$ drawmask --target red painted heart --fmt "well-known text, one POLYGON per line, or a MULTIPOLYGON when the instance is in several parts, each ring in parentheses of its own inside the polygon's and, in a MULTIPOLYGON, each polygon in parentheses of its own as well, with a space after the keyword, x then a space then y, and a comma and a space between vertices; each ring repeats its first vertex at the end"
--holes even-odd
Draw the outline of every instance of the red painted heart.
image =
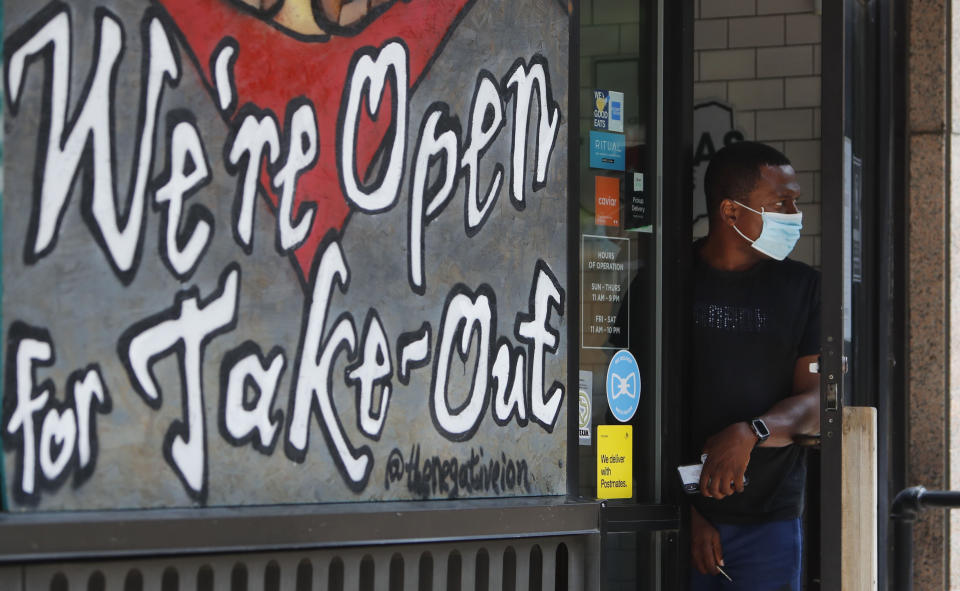
MULTIPOLYGON (((347 29, 328 34, 304 35, 274 20, 279 13, 242 8, 226 0, 160 0, 181 32, 209 88, 214 89, 213 74, 209 69, 212 55, 225 37, 234 37, 238 45, 234 74, 238 105, 251 103, 274 112, 282 123, 288 101, 296 97, 304 96, 314 104, 318 122, 319 156, 316 165, 298 179, 293 212, 299 212, 303 204, 316 204, 317 211, 305 242, 295 250, 296 268, 305 280, 315 253, 322 239, 330 229, 342 230, 350 209, 341 191, 338 175, 335 144, 340 102, 352 55, 362 47, 379 47, 392 38, 402 38, 409 51, 409 81, 411 88, 424 75, 435 53, 470 0, 417 0, 393 3, 370 12, 347 29)), ((358 171, 365 173, 390 126, 391 88, 386 85, 377 116, 372 119, 364 112, 358 132, 357 161, 358 171)), ((263 186, 275 207, 279 195, 264 181, 263 186)), ((226 117, 231 122, 235 112, 226 117)))

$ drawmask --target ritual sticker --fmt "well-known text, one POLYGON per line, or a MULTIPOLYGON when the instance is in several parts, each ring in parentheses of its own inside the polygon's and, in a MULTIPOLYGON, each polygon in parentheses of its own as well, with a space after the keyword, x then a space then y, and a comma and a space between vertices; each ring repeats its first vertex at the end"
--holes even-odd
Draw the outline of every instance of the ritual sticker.
POLYGON ((608 366, 606 381, 606 392, 609 408, 616 419, 621 422, 627 422, 633 417, 638 407, 641 391, 641 379, 638 365, 633 355, 627 350, 619 350, 613 357, 608 366))
POLYGON ((592 372, 580 370, 579 373, 579 402, 578 406, 579 410, 578 415, 579 419, 578 436, 580 445, 590 445, 592 441, 591 435, 592 415, 592 372))
POLYGON ((633 497, 632 484, 632 425, 597 425, 597 499, 629 498, 633 497))
POLYGON ((595 176, 595 224, 599 226, 619 227, 620 223, 620 179, 616 177, 595 176))
POLYGON ((596 131, 591 131, 589 139, 590 143, 590 168, 620 171, 625 171, 625 135, 596 131))

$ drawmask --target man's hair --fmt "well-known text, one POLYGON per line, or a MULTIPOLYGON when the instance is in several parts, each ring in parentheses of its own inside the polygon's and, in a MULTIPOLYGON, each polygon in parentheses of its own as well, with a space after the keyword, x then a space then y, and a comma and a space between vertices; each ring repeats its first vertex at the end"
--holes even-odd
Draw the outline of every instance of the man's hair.
POLYGON ((748 141, 744 141, 729 145, 716 152, 710 160, 704 178, 704 189, 709 219, 712 221, 721 201, 727 198, 743 202, 752 191, 760 179, 760 169, 764 166, 782 166, 791 164, 788 158, 777 150, 765 144, 748 141))

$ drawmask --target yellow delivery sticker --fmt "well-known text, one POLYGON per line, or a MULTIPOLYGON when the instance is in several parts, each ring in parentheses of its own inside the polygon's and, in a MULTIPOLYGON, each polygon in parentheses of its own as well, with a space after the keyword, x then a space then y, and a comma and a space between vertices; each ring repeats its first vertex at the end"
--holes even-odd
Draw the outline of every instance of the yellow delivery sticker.
POLYGON ((597 439, 597 498, 603 499, 622 498, 632 498, 632 425, 601 425, 596 427, 597 439))

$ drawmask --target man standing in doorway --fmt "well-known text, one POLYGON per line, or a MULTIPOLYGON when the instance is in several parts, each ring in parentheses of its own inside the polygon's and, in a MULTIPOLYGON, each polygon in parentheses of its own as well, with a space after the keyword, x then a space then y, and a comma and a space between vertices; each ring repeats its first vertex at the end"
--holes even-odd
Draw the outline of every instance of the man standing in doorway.
POLYGON ((691 590, 738 589, 757 591, 800 590, 802 534, 800 520, 806 476, 805 452, 794 443, 795 436, 819 432, 819 376, 809 370, 819 351, 820 317, 820 275, 809 266, 786 258, 800 237, 801 215, 796 204, 801 192, 794 169, 783 153, 763 144, 742 141, 718 151, 711 160, 704 180, 710 226, 708 236, 695 244, 692 362, 693 378, 691 429, 693 450, 706 455, 698 495, 691 497, 691 549, 692 557, 691 590))

